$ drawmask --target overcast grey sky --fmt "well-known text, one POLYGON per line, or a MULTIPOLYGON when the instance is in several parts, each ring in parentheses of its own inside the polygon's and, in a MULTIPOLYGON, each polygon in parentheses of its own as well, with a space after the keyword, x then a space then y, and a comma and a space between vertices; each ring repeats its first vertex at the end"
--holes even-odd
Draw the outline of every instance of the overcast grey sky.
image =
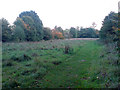
POLYGON ((6 19, 12 24, 14 22, 21 12, 25 11, 34 10, 39 16, 42 21, 44 26, 47 27, 54 28, 55 25, 60 26, 64 29, 68 28, 69 29, 71 27, 75 27, 79 26, 87 27, 91 26, 94 21, 97 25, 96 29, 100 29, 100 28, 102 24, 102 20, 103 22, 104 17, 110 13, 110 11, 118 12, 118 1, 120 0, 1 0, 0 11, 0 18, 4 17, 6 19))

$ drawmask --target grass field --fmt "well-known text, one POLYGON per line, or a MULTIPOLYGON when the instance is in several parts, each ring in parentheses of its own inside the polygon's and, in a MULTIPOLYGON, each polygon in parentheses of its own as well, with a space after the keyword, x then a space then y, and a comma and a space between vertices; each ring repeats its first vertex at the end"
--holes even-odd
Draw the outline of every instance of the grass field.
POLYGON ((3 77, 2 78, 3 88, 61 88, 98 88, 111 87, 115 87, 116 84, 118 79, 111 73, 116 67, 109 64, 108 65, 108 60, 105 60, 102 55, 104 50, 103 51, 104 47, 101 43, 100 45, 96 40, 49 40, 51 41, 32 42, 12 43, 3 43, 2 54, 3 54, 2 67, 3 65, 2 73, 3 77))

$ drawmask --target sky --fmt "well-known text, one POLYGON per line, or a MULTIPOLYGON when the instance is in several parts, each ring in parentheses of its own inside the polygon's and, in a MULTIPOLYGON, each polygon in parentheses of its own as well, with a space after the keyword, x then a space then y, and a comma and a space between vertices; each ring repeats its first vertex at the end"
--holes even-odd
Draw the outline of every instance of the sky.
POLYGON ((61 26, 64 29, 68 29, 71 27, 78 27, 76 26, 83 27, 88 27, 92 26, 93 21, 94 22, 97 24, 96 29, 100 29, 102 25, 102 21, 104 20, 105 16, 107 16, 111 11, 118 12, 118 4, 119 0, 1 0, 0 11, 0 18, 4 18, 8 20, 8 22, 12 25, 13 21, 14 22, 21 12, 25 11, 29 11, 31 10, 35 11, 41 20, 42 20, 44 27, 50 27, 52 30, 57 24, 57 26, 61 26))

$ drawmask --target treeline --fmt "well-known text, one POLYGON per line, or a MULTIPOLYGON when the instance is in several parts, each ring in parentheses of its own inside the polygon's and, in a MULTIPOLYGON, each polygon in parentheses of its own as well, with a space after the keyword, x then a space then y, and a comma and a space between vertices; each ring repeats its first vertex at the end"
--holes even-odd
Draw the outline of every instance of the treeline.
POLYGON ((71 36, 69 37, 76 38, 98 38, 99 36, 99 31, 95 29, 90 27, 91 28, 82 28, 82 26, 79 30, 79 26, 76 30, 74 27, 71 27, 70 30, 70 34, 71 36))
POLYGON ((81 28, 77 27, 77 28, 72 27, 69 29, 64 30, 60 27, 55 26, 54 29, 50 29, 49 27, 44 27, 42 22, 38 15, 33 11, 27 11, 20 13, 16 20, 14 21, 13 25, 10 25, 8 21, 7 20, 3 18, 1 19, 2 25, 2 41, 5 42, 9 42, 13 41, 17 42, 26 41, 36 41, 45 40, 56 39, 73 38, 98 38, 99 36, 99 31, 95 29, 90 27, 91 28, 81 28))

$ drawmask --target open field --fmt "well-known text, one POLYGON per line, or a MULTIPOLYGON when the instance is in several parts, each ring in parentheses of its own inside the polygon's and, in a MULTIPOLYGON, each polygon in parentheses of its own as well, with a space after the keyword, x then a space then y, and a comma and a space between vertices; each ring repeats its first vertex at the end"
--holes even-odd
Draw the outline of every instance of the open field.
MULTIPOLYGON (((104 46, 100 44, 95 40, 73 40, 73 38, 71 42, 71 40, 54 40, 37 42, 33 42, 13 43, 3 43, 2 54, 3 52, 3 58, 2 62, 3 70, 2 76, 3 74, 2 80, 3 78, 2 84, 3 82, 3 88, 54 88, 97 88, 110 87, 112 86, 109 81, 111 76, 107 74, 113 70, 107 67, 111 67, 106 63, 107 61, 103 59, 103 56, 101 56, 101 52, 103 55, 103 50, 104 46)), ((115 83, 116 79, 116 78, 112 79, 115 83)))

